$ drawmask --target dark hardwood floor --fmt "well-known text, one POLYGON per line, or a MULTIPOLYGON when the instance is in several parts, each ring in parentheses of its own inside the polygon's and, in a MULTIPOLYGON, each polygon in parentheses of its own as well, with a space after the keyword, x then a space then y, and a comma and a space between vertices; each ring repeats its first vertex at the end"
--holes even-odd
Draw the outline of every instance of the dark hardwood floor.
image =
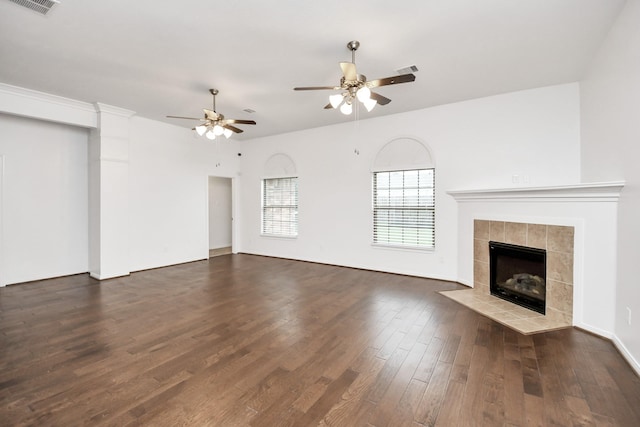
POLYGON ((289 426, 475 426, 583 426, 640 426, 640 381, 610 342, 573 328, 531 336, 520 335, 442 296, 437 291, 463 288, 453 283, 249 255, 225 255, 205 261, 135 273, 128 277, 100 282, 80 275, 0 288, 0 426, 18 425, 289 426))

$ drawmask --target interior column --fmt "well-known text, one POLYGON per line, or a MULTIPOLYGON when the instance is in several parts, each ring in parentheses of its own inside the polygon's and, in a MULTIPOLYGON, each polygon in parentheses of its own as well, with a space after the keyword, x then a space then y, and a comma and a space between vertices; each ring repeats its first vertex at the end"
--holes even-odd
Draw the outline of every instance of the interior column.
POLYGON ((99 280, 128 275, 130 271, 129 260, 129 120, 134 112, 96 102, 97 120, 97 128, 91 131, 89 146, 89 271, 91 276, 99 280))

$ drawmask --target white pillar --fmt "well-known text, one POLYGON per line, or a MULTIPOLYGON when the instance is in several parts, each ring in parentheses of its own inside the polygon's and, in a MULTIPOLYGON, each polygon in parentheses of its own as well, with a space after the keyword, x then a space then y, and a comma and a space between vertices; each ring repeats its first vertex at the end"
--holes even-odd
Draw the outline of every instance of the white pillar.
POLYGON ((99 103, 96 103, 97 119, 97 129, 92 129, 89 144, 89 271, 91 276, 99 280, 128 275, 130 271, 129 258, 129 119, 135 112, 99 103))

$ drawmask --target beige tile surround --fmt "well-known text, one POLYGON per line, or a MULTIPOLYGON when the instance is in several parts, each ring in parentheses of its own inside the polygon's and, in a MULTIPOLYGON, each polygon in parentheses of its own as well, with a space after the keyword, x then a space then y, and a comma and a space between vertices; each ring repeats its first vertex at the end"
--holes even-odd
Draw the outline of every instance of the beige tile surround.
POLYGON ((496 321, 514 329, 523 334, 529 334, 570 327, 573 319, 573 270, 574 248, 574 227, 484 220, 474 220, 474 288, 467 290, 443 291, 442 294, 496 321), (546 314, 543 315, 490 295, 489 284, 489 241, 493 241, 543 249, 547 250, 546 293, 546 314))

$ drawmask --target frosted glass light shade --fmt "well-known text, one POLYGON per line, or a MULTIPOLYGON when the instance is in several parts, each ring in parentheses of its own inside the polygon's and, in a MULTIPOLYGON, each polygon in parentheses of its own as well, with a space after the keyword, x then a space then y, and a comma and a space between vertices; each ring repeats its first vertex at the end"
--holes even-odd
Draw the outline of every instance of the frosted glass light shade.
POLYGON ((377 102, 376 100, 370 98, 363 101, 362 102, 365 107, 369 113, 375 106, 376 106, 377 102))
POLYGON ((349 115, 351 114, 353 109, 351 104, 346 102, 345 103, 344 102, 340 108, 340 111, 345 115, 349 115))
POLYGON ((196 126, 195 129, 198 135, 202 136, 207 131, 207 127, 204 125, 198 125, 200 126, 196 126))
POLYGON ((224 128, 224 132, 223 133, 226 138, 232 137, 233 133, 231 130, 224 128))
POLYGON ((370 99, 371 93, 370 89, 368 87, 364 86, 357 91, 356 95, 359 101, 365 103, 365 101, 370 99))
POLYGON ((221 126, 216 124, 213 128, 213 131, 216 136, 219 136, 223 134, 224 132, 224 128, 221 126))
POLYGON ((205 136, 209 139, 212 140, 214 140, 216 136, 213 130, 214 129, 210 129, 206 132, 205 136))
POLYGON ((334 94, 336 95, 331 95, 329 98, 330 103, 334 109, 338 107, 342 102, 344 98, 342 94, 334 94))

